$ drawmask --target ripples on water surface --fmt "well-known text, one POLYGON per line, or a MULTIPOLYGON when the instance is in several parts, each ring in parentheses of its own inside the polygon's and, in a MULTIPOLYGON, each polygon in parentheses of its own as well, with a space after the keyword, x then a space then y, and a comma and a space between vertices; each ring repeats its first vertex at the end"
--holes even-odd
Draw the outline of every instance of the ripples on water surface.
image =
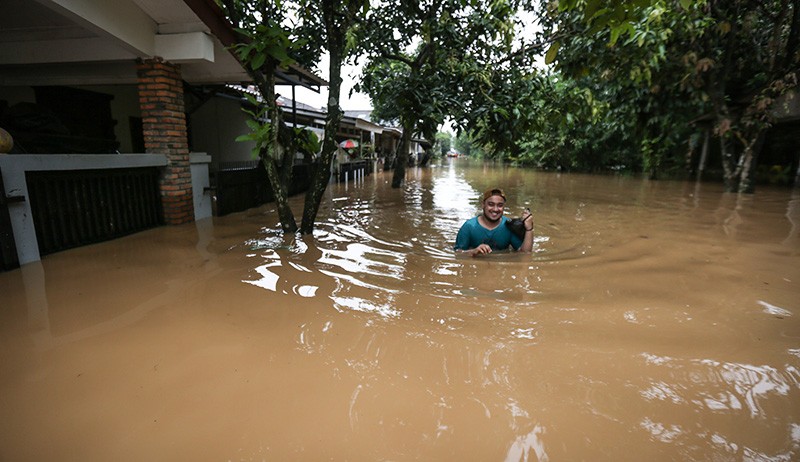
MULTIPOLYGON (((49 256, 41 263, 0 275, 3 298, 0 385, 0 460, 156 459, 183 460, 794 460, 800 459, 800 322, 800 260, 800 195, 764 188, 751 198, 723 194, 717 185, 556 174, 473 166, 462 161, 411 172, 404 190, 390 189, 390 176, 378 173, 357 184, 330 184, 314 236, 282 237, 272 205, 192 225, 152 230, 115 241, 49 256), (530 206, 536 218, 534 254, 499 253, 476 259, 458 257, 450 249, 459 225, 476 213, 480 191, 499 184, 507 191, 511 216, 530 206)), ((298 216, 303 198, 292 200, 298 216)))

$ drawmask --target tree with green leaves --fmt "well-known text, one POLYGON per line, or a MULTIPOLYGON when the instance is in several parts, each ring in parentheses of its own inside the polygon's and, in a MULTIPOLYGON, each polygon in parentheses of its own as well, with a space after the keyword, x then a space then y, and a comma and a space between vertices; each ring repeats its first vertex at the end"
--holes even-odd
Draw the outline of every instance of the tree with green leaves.
POLYGON ((343 113, 339 103, 342 83, 341 69, 346 60, 354 55, 358 49, 355 40, 355 32, 360 19, 369 9, 369 0, 329 0, 321 2, 306 2, 302 16, 309 24, 315 24, 314 18, 322 18, 318 29, 310 32, 321 38, 329 55, 329 96, 327 104, 325 131, 321 160, 317 165, 310 188, 306 196, 301 229, 301 233, 311 233, 315 222, 321 199, 329 181, 330 167, 337 149, 336 135, 338 132, 343 113))
POLYGON ((370 95, 378 119, 385 121, 398 121, 403 129, 403 138, 395 164, 392 187, 399 188, 405 176, 408 150, 412 134, 419 133, 433 144, 436 131, 446 117, 463 114, 465 86, 471 86, 470 81, 482 81, 492 64, 489 58, 503 53, 513 37, 512 20, 516 5, 511 1, 472 1, 464 0, 422 1, 403 0, 398 3, 385 4, 372 10, 362 30, 362 41, 368 60, 359 89, 370 95))
POLYGON ((435 138, 436 139, 435 150, 439 152, 439 156, 446 156, 448 152, 452 149, 452 134, 448 132, 440 132, 442 131, 436 133, 435 138))
POLYGON ((303 234, 312 233, 322 197, 330 179, 330 167, 337 148, 336 138, 342 115, 339 103, 342 65, 355 48, 352 39, 357 17, 364 14, 369 5, 368 0, 348 0, 317 2, 299 1, 294 2, 262 0, 219 0, 226 14, 242 35, 242 41, 236 48, 241 59, 264 99, 263 106, 253 101, 260 108, 250 112, 251 118, 247 123, 252 132, 239 138, 255 142, 254 152, 265 168, 275 200, 282 229, 286 233, 295 233, 298 229, 294 215, 288 203, 288 191, 292 176, 294 154, 298 151, 316 152, 316 137, 302 130, 289 130, 283 122, 275 94, 275 74, 278 69, 294 63, 310 66, 317 62, 322 52, 326 51, 330 55, 329 80, 330 85, 325 134, 321 157, 312 167, 311 184, 306 194, 300 230, 303 234))
POLYGON ((593 80, 586 85, 598 94, 611 90, 616 105, 630 107, 630 115, 640 114, 632 128, 643 156, 645 169, 658 169, 665 160, 676 158, 682 148, 677 140, 688 138, 685 133, 691 119, 708 113, 720 145, 726 189, 753 192, 753 172, 766 131, 770 127, 773 104, 782 95, 796 86, 799 56, 800 4, 799 0, 620 0, 609 2, 569 0, 557 3, 539 2, 545 17, 544 41, 551 44, 546 56, 564 77, 579 81, 588 76, 593 80))
POLYGON ((275 91, 276 73, 280 67, 293 63, 292 50, 300 48, 301 41, 292 39, 291 32, 282 26, 287 14, 280 5, 266 1, 249 2, 234 0, 221 0, 220 4, 241 35, 242 40, 235 48, 247 71, 263 98, 263 102, 252 98, 250 102, 256 109, 248 111, 251 117, 247 122, 252 133, 238 138, 255 142, 254 154, 258 157, 266 171, 272 193, 275 200, 281 225, 285 232, 294 232, 297 228, 292 211, 288 203, 288 186, 291 181, 294 156, 292 138, 282 120, 282 113, 277 103, 275 91))
POLYGON ((706 22, 707 26, 702 29, 685 55, 687 67, 686 75, 697 93, 708 99, 714 118, 714 131, 720 140, 726 188, 731 191, 750 192, 754 190, 753 178, 758 156, 767 130, 773 123, 771 114, 775 101, 789 90, 796 88, 800 66, 800 0, 732 0, 728 1, 710 0, 688 10, 692 17, 706 22))
POLYGON ((568 5, 543 5, 541 42, 552 42, 546 55, 546 62, 555 62, 556 67, 549 77, 558 89, 573 89, 574 94, 565 98, 566 102, 556 104, 563 116, 560 124, 555 129, 558 134, 564 126, 572 127, 567 138, 581 148, 574 155, 583 161, 573 163, 593 170, 607 168, 641 170, 653 178, 664 172, 675 173, 684 169, 685 152, 682 146, 692 129, 689 122, 703 110, 697 101, 680 94, 680 76, 683 70, 676 55, 673 30, 680 27, 675 18, 654 7, 615 8, 613 2, 603 10, 592 10, 598 5, 586 3, 584 8, 565 9, 568 5), (573 106, 576 101, 587 105, 584 112, 573 106), (586 15, 599 15, 587 23, 586 15), (575 127, 570 119, 581 121, 575 127))
POLYGON ((470 132, 465 130, 461 130, 457 134, 453 144, 458 153, 467 157, 479 159, 485 157, 485 153, 481 150, 480 146, 471 139, 470 132))

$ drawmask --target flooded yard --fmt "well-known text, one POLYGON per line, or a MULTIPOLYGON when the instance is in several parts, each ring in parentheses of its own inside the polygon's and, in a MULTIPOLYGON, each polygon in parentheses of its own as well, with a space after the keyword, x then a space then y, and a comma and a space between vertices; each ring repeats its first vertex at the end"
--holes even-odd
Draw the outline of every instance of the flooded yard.
MULTIPOLYGON (((634 460, 799 460, 800 451, 800 193, 763 186, 752 197, 723 193, 721 185, 551 173, 479 165, 457 158, 428 169, 410 170, 403 190, 390 189, 391 173, 378 172, 357 183, 329 185, 313 236, 281 237, 273 205, 177 227, 162 227, 108 242, 61 252, 0 276, 0 461, 480 460, 515 461, 634 460), (508 193, 507 215, 517 216, 528 206, 536 219, 533 254, 496 253, 478 259, 456 255, 451 248, 460 224, 477 213, 481 191, 498 185, 508 193)), ((298 217, 304 197, 291 198, 298 217)))

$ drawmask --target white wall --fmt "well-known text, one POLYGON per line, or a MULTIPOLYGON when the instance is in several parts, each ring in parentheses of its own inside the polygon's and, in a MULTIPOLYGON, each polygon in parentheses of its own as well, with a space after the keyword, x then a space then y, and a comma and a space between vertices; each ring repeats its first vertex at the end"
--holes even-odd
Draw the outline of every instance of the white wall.
POLYGON ((251 153, 253 143, 235 141, 238 136, 248 133, 249 129, 245 122, 248 116, 241 109, 239 101, 217 97, 208 101, 190 116, 191 130, 191 143, 193 150, 208 153, 212 158, 212 163, 253 160, 251 153))

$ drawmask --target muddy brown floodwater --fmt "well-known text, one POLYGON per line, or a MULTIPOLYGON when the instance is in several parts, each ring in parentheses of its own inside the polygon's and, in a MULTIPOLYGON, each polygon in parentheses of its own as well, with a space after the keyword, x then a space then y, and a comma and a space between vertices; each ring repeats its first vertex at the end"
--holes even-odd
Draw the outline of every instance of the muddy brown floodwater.
MULTIPOLYGON (((403 190, 390 189, 390 176, 378 173, 356 183, 329 185, 313 237, 281 238, 273 205, 177 227, 161 227, 113 241, 53 254, 0 277, 0 461, 476 460, 489 461, 800 460, 800 193, 762 187, 752 197, 723 193, 720 185, 550 173, 486 167, 458 159, 424 170, 410 170, 403 190), (533 254, 499 253, 475 259, 456 256, 450 249, 460 223, 476 213, 480 190, 497 185, 507 189, 510 216, 529 206, 536 217, 533 254)), ((303 197, 291 199, 298 216, 303 197)))

